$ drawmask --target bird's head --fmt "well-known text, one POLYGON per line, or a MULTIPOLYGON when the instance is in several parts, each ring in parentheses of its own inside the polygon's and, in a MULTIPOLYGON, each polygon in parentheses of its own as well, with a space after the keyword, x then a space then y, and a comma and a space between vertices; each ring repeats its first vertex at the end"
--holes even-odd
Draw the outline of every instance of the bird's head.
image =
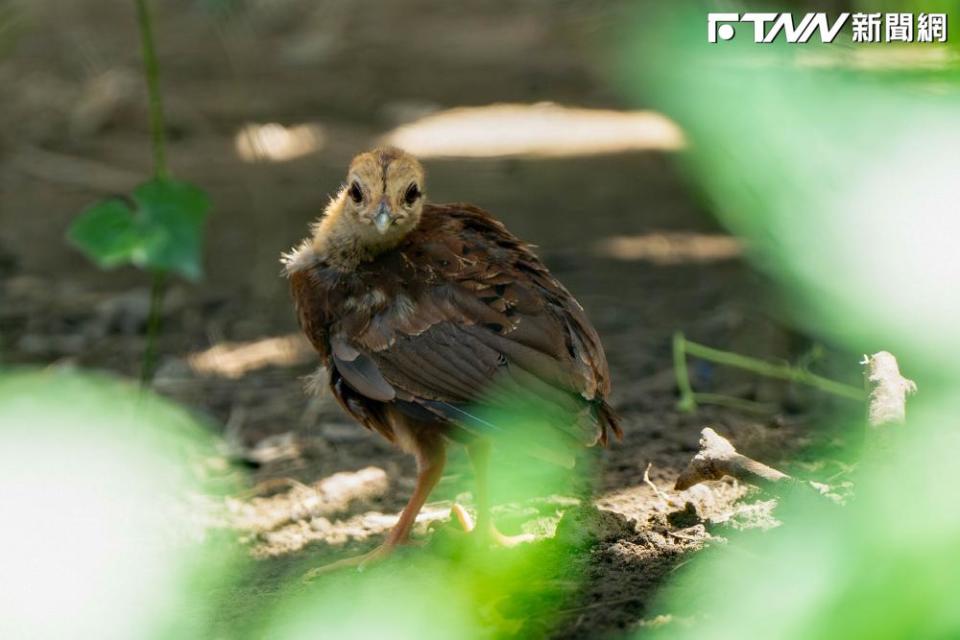
POLYGON ((360 239, 375 245, 388 245, 396 243, 418 225, 424 202, 424 171, 418 160, 408 153, 392 148, 382 148, 360 154, 354 158, 350 165, 343 193, 343 213, 360 239))

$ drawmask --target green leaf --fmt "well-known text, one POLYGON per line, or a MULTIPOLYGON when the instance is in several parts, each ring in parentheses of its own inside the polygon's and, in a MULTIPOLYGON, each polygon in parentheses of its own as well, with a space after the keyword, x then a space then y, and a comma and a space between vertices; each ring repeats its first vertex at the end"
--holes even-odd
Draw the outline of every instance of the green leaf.
POLYGON ((102 268, 111 268, 129 262, 130 256, 139 242, 138 232, 128 203, 119 197, 102 201, 86 209, 71 226, 68 232, 68 239, 85 253, 102 268))
POLYGON ((203 227, 209 208, 209 201, 204 191, 189 183, 165 179, 155 179, 139 186, 133 191, 131 199, 113 198, 98 203, 85 210, 69 229, 68 239, 102 268, 110 268, 125 264, 132 264, 151 271, 173 271, 193 280, 201 278, 203 227))

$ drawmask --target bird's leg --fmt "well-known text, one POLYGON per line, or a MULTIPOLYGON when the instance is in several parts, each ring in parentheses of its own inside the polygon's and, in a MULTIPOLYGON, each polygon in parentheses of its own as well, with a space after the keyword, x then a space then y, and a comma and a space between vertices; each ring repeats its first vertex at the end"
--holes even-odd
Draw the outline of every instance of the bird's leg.
POLYGON ((446 459, 444 442, 440 438, 417 441, 415 453, 418 467, 418 475, 414 491, 384 543, 367 553, 328 564, 314 569, 307 574, 307 581, 321 574, 349 567, 356 567, 360 570, 389 556, 398 546, 408 542, 410 532, 420 511, 434 487, 441 478, 446 459))
POLYGON ((530 534, 511 536, 504 535, 495 526, 490 515, 488 466, 490 446, 486 441, 477 440, 467 446, 467 451, 472 463, 475 475, 476 489, 475 499, 477 516, 475 525, 459 505, 455 505, 454 514, 467 531, 476 531, 479 535, 500 546, 510 547, 525 542, 533 540, 534 536, 530 534))
POLYGON ((418 476, 414 492, 401 514, 397 523, 391 531, 384 546, 393 547, 407 542, 416 518, 433 489, 441 478, 446 459, 444 442, 438 439, 429 442, 419 441, 416 453, 418 468, 418 476))

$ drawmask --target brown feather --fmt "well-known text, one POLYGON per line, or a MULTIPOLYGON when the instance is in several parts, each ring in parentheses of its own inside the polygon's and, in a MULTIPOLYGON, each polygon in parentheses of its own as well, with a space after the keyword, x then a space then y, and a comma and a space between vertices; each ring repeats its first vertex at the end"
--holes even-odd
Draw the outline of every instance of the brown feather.
POLYGON ((578 302, 548 271, 529 247, 486 212, 467 204, 425 205, 418 223, 397 245, 347 269, 299 256, 289 277, 301 327, 328 366, 337 371, 330 382, 339 401, 359 422, 382 433, 389 431, 387 406, 395 403, 407 411, 433 415, 449 435, 470 427, 449 416, 478 407, 504 408, 520 397, 554 421, 557 429, 583 444, 606 443, 608 428, 619 438, 622 430, 606 400, 611 386, 608 365, 599 337, 578 302))

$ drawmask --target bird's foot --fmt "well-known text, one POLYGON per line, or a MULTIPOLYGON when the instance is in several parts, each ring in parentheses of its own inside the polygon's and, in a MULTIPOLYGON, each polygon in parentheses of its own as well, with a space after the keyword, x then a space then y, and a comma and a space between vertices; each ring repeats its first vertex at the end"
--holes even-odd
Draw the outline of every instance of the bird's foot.
POLYGON ((473 531, 476 528, 473 519, 463 506, 455 502, 451 508, 451 514, 458 522, 463 530, 468 533, 473 531))
POLYGON ((364 554, 339 560, 313 569, 306 573, 303 579, 305 582, 309 582, 323 575, 335 572, 343 569, 354 568, 360 572, 388 558, 396 548, 397 544, 385 543, 364 554))
POLYGON ((532 534, 522 534, 510 536, 502 533, 494 526, 492 522, 488 525, 478 529, 473 519, 463 506, 455 503, 451 509, 451 512, 465 532, 470 533, 474 533, 494 545, 507 548, 535 540, 537 538, 532 534))

